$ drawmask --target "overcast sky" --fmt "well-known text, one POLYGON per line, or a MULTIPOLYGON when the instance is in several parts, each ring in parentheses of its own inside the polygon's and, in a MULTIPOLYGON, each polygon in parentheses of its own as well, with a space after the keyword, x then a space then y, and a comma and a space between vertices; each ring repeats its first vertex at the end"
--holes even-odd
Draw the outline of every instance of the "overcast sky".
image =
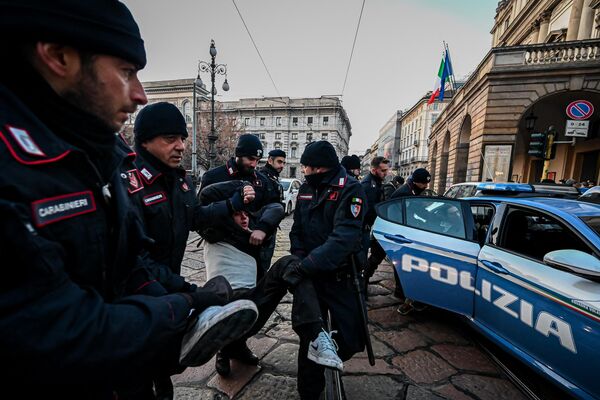
MULTIPOLYGON (((410 107, 433 86, 441 58, 443 40, 448 42, 457 79, 474 69, 491 46, 491 31, 497 0, 366 0, 365 6, 343 99, 352 127, 350 150, 362 152, 374 142, 380 129, 395 111, 410 107)), ((315 97, 341 94, 353 40, 363 0, 235 0, 282 96, 297 97, 315 97)), ((198 60, 209 60, 209 41, 214 38, 218 52, 217 62, 227 64, 230 91, 226 93, 221 90, 218 99, 223 100, 277 95, 231 0, 125 0, 139 24, 146 45, 148 64, 140 74, 141 81, 189 78, 196 76, 198 60)), ((200 75, 206 84, 210 76, 200 75)), ((223 84, 220 76, 217 88, 223 84)))

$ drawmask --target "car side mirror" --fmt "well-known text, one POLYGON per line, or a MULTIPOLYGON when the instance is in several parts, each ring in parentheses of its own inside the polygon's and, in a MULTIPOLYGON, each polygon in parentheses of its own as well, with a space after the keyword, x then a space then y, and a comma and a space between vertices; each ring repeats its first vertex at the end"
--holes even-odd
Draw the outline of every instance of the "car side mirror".
POLYGON ((600 282, 600 261, 597 257, 579 250, 564 249, 550 252, 545 255, 543 259, 544 263, 554 268, 571 272, 588 279, 595 281, 600 282))

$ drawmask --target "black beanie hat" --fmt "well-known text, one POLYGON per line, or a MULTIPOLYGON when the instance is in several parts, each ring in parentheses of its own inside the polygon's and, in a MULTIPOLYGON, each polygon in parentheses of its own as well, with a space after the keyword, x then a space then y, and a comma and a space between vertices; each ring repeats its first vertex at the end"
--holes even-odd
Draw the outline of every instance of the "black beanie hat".
POLYGON ((275 149, 273 150, 272 150, 268 153, 269 157, 274 157, 272 158, 281 157, 286 157, 286 153, 283 150, 279 149, 275 149))
POLYGON ((161 135, 180 135, 186 138, 188 137, 187 127, 184 117, 176 106, 167 102, 159 102, 147 106, 140 110, 136 118, 134 126, 134 132, 136 143, 142 143, 155 137, 161 135))
POLYGON ((431 180, 431 176, 429 172, 424 168, 417 168, 412 174, 412 178, 413 182, 420 183, 429 183, 431 180))
POLYGON ((138 26, 128 8, 122 3, 116 0, 4 0, 0 0, 0 35, 27 41, 34 41, 38 40, 58 42, 82 50, 91 51, 98 54, 105 54, 115 56, 132 63, 142 69, 146 63, 146 56, 143 41, 140 34, 138 26))
POLYGON ((341 163, 341 164, 346 170, 359 169, 361 168, 360 161, 359 157, 355 155, 347 155, 342 158, 341 163))
POLYGON ((239 137, 238 143, 236 147, 235 152, 236 157, 257 157, 262 158, 263 152, 263 148, 262 144, 257 136, 250 134, 244 134, 239 137))
POLYGON ((333 168, 339 165, 339 160, 333 146, 327 141, 322 140, 307 144, 299 162, 303 165, 314 167, 320 167, 333 168))

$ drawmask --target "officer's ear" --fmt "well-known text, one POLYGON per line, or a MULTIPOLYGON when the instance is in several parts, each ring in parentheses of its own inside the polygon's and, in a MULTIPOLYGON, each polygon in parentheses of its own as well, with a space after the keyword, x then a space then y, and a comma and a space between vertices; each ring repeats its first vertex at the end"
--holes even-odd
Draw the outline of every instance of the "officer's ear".
POLYGON ((41 75, 45 78, 56 91, 60 93, 65 85, 69 85, 77 79, 81 70, 81 57, 79 53, 75 48, 57 43, 37 42, 34 47, 33 52, 33 64, 41 75))

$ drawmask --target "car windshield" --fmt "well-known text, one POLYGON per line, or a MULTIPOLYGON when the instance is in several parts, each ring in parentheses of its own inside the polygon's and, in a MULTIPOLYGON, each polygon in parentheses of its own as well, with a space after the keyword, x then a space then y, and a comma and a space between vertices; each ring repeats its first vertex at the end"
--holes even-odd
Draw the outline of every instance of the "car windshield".
POLYGON ((600 236, 600 216, 586 216, 584 217, 580 217, 591 229, 595 231, 598 236, 600 236))
POLYGON ((280 182, 284 190, 287 190, 289 187, 291 183, 291 181, 282 181, 280 182))

